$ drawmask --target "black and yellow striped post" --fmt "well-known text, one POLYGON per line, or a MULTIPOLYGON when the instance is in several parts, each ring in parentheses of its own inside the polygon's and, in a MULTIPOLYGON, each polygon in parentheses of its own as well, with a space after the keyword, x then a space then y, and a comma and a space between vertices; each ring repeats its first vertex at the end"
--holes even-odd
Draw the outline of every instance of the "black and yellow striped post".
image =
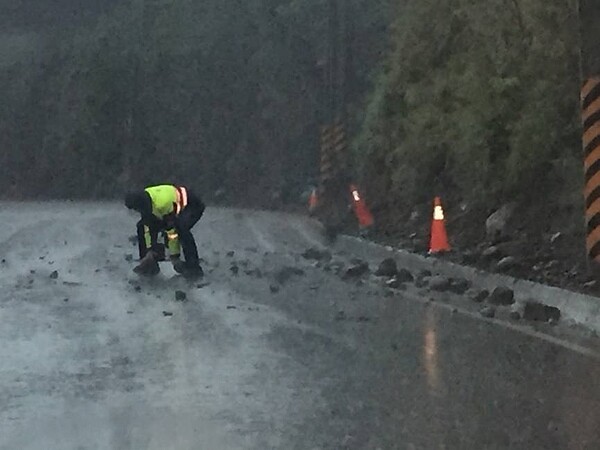
POLYGON ((582 143, 584 151, 586 223, 587 233, 586 242, 588 261, 592 263, 590 267, 596 276, 600 278, 600 224, 600 33, 598 33, 598 25, 600 21, 600 9, 598 5, 598 0, 578 0, 581 38, 581 77, 582 83, 581 98, 583 133, 582 143))
POLYGON ((587 232, 587 251, 589 259, 600 264, 600 77, 588 79, 583 85, 581 94, 582 108, 583 134, 585 181, 586 218, 587 232))
POLYGON ((321 149, 320 172, 320 187, 319 191, 320 196, 328 196, 328 187, 334 175, 334 164, 332 152, 333 146, 333 127, 326 125, 321 128, 321 149))

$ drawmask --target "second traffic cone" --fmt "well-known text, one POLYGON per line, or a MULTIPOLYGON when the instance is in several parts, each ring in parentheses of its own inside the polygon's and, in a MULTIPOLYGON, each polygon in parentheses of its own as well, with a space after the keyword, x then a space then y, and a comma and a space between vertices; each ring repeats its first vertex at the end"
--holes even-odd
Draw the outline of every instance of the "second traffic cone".
POLYGON ((435 197, 433 218, 431 230, 431 237, 429 253, 432 254, 450 251, 451 248, 448 241, 447 233, 445 223, 445 217, 440 197, 435 197))
POLYGON ((365 202, 361 197, 357 187, 354 185, 350 185, 350 191, 352 196, 353 202, 354 211, 359 223, 359 227, 364 230, 373 226, 374 224, 374 219, 372 214, 367 206, 365 202))

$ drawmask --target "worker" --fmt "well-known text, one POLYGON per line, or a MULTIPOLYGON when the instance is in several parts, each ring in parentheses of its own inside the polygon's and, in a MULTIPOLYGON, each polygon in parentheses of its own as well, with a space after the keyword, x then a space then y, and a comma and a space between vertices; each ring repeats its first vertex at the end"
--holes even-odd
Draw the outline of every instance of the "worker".
POLYGON ((146 275, 157 275, 160 270, 158 262, 165 259, 165 246, 158 243, 158 237, 159 233, 166 236, 166 244, 174 270, 182 275, 191 277, 202 276, 203 272, 199 262, 198 252, 195 240, 191 230, 204 214, 205 206, 201 199, 184 187, 179 187, 171 185, 149 186, 143 190, 127 193, 125 200, 125 204, 128 209, 136 211, 141 214, 141 219, 137 224, 137 238, 139 251, 140 263, 134 270, 137 274, 146 275), (181 247, 186 261, 180 258, 181 247))

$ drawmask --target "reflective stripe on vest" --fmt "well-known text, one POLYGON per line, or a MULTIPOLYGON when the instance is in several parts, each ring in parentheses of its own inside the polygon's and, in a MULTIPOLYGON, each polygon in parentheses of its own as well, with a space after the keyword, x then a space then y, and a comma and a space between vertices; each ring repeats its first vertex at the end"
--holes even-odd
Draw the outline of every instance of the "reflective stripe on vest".
POLYGON ((176 187, 177 198, 175 206, 175 209, 176 215, 179 215, 183 209, 187 206, 188 202, 188 196, 186 188, 182 187, 178 187, 177 189, 176 187))

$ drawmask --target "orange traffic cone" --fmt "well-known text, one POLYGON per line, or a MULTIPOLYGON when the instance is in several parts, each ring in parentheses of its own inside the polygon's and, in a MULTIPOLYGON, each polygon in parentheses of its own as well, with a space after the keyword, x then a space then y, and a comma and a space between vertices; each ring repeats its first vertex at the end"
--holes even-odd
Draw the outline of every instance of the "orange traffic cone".
POLYGON ((435 197, 434 206, 433 220, 431 229, 430 254, 440 253, 450 251, 451 248, 449 244, 445 224, 445 219, 440 197, 435 197))
POLYGON ((317 190, 313 189, 309 198, 309 206, 308 204, 309 213, 312 214, 315 212, 318 205, 318 201, 317 190))
POLYGON ((350 185, 350 190, 352 195, 354 211, 359 223, 360 229, 365 229, 370 227, 374 225, 374 219, 371 213, 363 199, 362 199, 358 190, 355 185, 350 185))

